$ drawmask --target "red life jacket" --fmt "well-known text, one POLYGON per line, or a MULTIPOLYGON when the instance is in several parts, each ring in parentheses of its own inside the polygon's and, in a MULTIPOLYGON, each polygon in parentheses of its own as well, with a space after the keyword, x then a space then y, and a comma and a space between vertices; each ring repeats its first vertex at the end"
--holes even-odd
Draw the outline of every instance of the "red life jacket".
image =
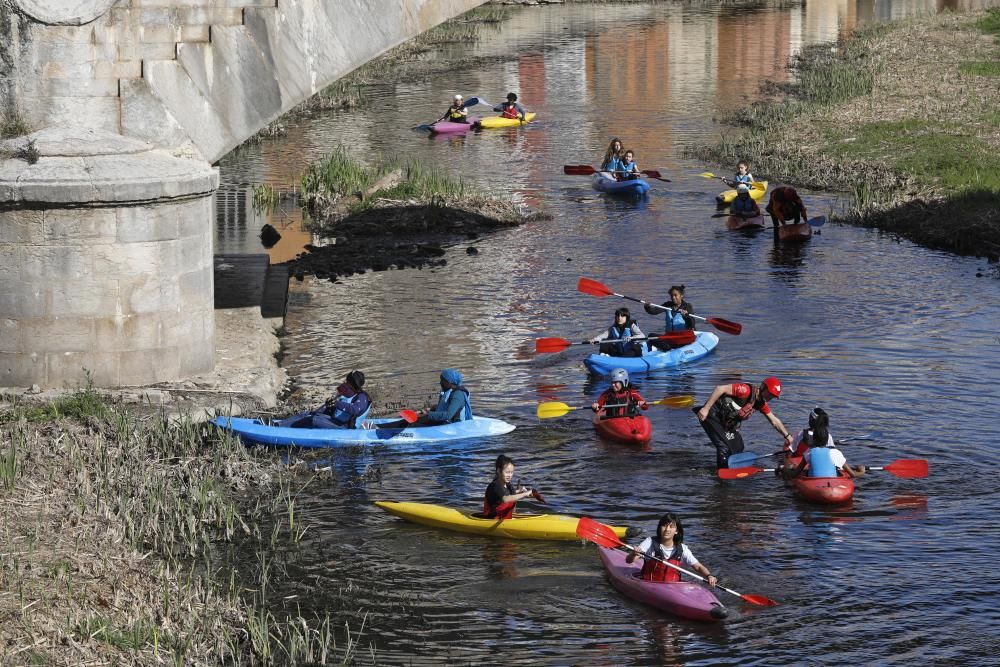
MULTIPOLYGON (((505 503, 502 502, 494 506, 490 504, 488 496, 484 496, 483 517, 488 518, 509 519, 513 517, 514 510, 516 505, 516 501, 505 503)), ((507 488, 506 491, 514 491, 510 488, 507 488)))
POLYGON ((519 119, 520 115, 516 107, 513 103, 506 102, 502 104, 502 118, 515 119, 519 119))
MULTIPOLYGON (((642 580, 646 581, 671 583, 680 581, 680 572, 656 560, 646 558, 644 560, 641 575, 642 580)), ((679 567, 682 565, 680 558, 674 558, 672 553, 671 557, 664 559, 668 562, 679 567)), ((662 549, 656 544, 656 556, 661 557, 664 555, 662 549)))
MULTIPOLYGON (((728 429, 734 430, 738 429, 740 424, 751 416, 760 397, 760 390, 759 385, 751 385, 751 395, 746 399, 740 399, 735 396, 729 395, 724 396, 712 407, 719 406, 719 415, 724 426, 728 429)), ((762 407, 767 404, 763 402, 762 407)))

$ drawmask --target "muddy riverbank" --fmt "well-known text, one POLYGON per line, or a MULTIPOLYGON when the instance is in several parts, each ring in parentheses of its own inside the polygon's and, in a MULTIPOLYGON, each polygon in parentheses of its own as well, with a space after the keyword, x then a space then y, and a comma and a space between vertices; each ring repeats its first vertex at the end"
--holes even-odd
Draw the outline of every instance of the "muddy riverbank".
POLYGON ((845 220, 900 236, 929 247, 997 259, 1000 255, 1000 143, 1000 91, 997 62, 1000 51, 1000 9, 972 13, 940 15, 869 27, 833 46, 819 45, 806 49, 794 64, 798 82, 788 85, 764 84, 769 99, 740 110, 727 120, 743 128, 737 134, 725 133, 717 144, 696 149, 695 156, 727 166, 748 158, 756 176, 815 189, 840 189, 853 193, 854 203, 845 220))

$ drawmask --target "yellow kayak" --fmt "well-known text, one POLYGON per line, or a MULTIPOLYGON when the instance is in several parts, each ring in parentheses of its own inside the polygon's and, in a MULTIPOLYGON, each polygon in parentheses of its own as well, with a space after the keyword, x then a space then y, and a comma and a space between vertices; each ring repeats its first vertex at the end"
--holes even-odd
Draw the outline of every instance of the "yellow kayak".
MULTIPOLYGON (((757 201, 762 200, 766 193, 768 186, 768 181, 756 181, 751 184, 750 197, 757 201)), ((717 201, 721 204, 730 204, 736 198, 737 194, 735 188, 721 193, 717 196, 717 201)))
MULTIPOLYGON (((575 540, 582 539, 575 533, 579 518, 563 515, 550 514, 534 515, 519 515, 515 514, 514 518, 504 520, 479 518, 475 514, 433 504, 406 502, 376 501, 376 505, 387 512, 412 522, 459 532, 522 539, 575 540)), ((626 537, 627 527, 612 527, 620 538, 626 537)))
POLYGON ((479 128, 490 129, 520 126, 533 120, 536 116, 536 112, 529 112, 525 114, 524 120, 514 119, 499 117, 491 117, 481 118, 476 124, 479 128))

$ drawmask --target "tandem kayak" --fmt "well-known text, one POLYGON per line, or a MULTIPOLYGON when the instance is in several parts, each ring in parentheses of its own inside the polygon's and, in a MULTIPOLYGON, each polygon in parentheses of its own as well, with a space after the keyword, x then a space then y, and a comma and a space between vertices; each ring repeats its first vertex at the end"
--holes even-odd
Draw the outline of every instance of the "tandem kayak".
POLYGON ((790 242, 801 242, 809 240, 813 234, 813 227, 807 222, 804 221, 797 224, 783 225, 776 226, 777 237, 779 241, 790 242))
MULTIPOLYGON (((763 199, 768 187, 768 181, 756 181, 751 184, 750 195, 752 199, 759 201, 763 199)), ((737 196, 737 191, 734 189, 721 192, 716 198, 717 202, 721 205, 726 205, 731 203, 737 196)))
POLYGON ((765 223, 763 215, 759 215, 751 218, 745 218, 731 214, 727 219, 727 228, 730 230, 745 231, 760 230, 765 227, 765 223))
POLYGON ((650 184, 643 179, 636 179, 621 181, 616 180, 607 172, 598 172, 593 175, 592 182, 594 189, 609 194, 631 196, 638 196, 646 194, 650 188, 650 184))
MULTIPOLYGON (((432 504, 409 502, 378 501, 374 503, 383 510, 408 521, 437 528, 473 534, 505 537, 515 539, 540 539, 578 541, 580 537, 576 533, 579 517, 552 514, 532 515, 517 515, 507 520, 487 519, 472 513, 432 504)), ((623 539, 626 535, 627 527, 612 527, 618 537, 623 539)))
POLYGON ((444 425, 400 428, 379 428, 380 424, 399 422, 398 418, 375 419, 366 421, 373 427, 369 429, 316 429, 281 427, 264 424, 262 420, 219 416, 212 420, 213 424, 236 433, 244 442, 272 446, 293 446, 303 448, 329 448, 349 445, 441 442, 469 438, 502 435, 514 430, 515 426, 497 419, 478 417, 444 425))
POLYGON ((473 116, 468 116, 468 123, 459 123, 447 121, 439 121, 430 125, 430 131, 432 134, 439 133, 458 133, 465 132, 472 128, 474 124, 478 122, 480 118, 473 116))
MULTIPOLYGON (((808 501, 820 504, 840 504, 852 499, 855 489, 855 485, 852 479, 844 475, 836 477, 807 477, 808 467, 801 475, 791 480, 792 484, 799 496, 808 501)), ((796 468, 801 461, 801 457, 789 457, 785 465, 790 468, 796 468)))
POLYGON ((488 117, 479 119, 476 123, 476 127, 484 129, 491 129, 511 127, 518 127, 532 121, 536 117, 536 112, 527 112, 523 120, 500 117, 488 117))
POLYGON ((593 374, 606 375, 616 368, 622 368, 630 373, 647 371, 678 366, 696 361, 710 354, 717 347, 719 340, 718 336, 710 332, 696 332, 696 339, 694 343, 670 350, 649 349, 645 345, 642 357, 615 357, 599 354, 591 354, 584 359, 584 364, 593 374))
POLYGON ((632 444, 640 444, 648 442, 652 437, 652 424, 650 419, 642 414, 632 417, 604 417, 599 413, 593 415, 592 421, 596 431, 603 436, 621 442, 632 444))
POLYGON ((641 559, 637 559, 633 564, 625 563, 626 555, 621 551, 601 547, 598 551, 612 585, 626 596, 680 617, 702 621, 717 621, 727 618, 728 611, 709 589, 694 583, 684 582, 655 582, 641 580, 641 559))

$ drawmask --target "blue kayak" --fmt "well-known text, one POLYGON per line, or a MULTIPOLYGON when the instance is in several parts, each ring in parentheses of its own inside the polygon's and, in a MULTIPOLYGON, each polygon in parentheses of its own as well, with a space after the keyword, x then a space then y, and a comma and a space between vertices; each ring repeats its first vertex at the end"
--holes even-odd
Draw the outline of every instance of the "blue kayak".
POLYGON ((606 375, 616 368, 622 368, 630 373, 647 371, 678 366, 689 363, 702 358, 713 352, 719 341, 718 336, 710 332, 696 332, 696 341, 688 345, 666 351, 655 349, 651 351, 646 346, 642 357, 616 357, 599 354, 592 354, 585 358, 584 363, 591 372, 600 375, 606 375))
POLYGON ((592 182, 594 189, 611 194, 635 196, 644 195, 650 188, 649 183, 642 179, 637 179, 621 181, 617 181, 606 172, 594 173, 592 182))
POLYGON ((316 429, 281 427, 264 424, 262 420, 220 416, 212 420, 215 425, 234 432, 246 443, 276 446, 293 446, 303 448, 328 448, 351 445, 441 442, 469 438, 501 435, 514 430, 515 426, 497 419, 478 417, 449 424, 434 426, 398 428, 379 428, 380 424, 398 422, 400 418, 390 418, 366 420, 373 427, 369 429, 316 429))

